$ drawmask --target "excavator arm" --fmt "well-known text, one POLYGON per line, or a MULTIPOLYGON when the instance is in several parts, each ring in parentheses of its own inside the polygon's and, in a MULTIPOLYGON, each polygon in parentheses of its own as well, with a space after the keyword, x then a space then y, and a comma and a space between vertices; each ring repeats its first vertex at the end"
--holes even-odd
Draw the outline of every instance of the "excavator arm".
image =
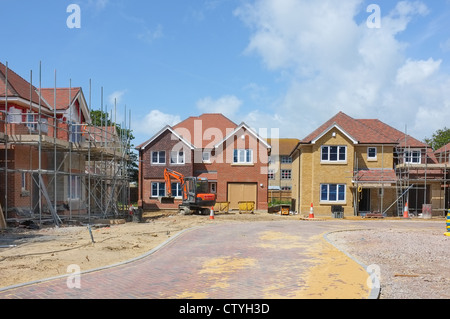
POLYGON ((164 176, 166 189, 166 196, 169 197, 173 197, 172 194, 172 188, 171 186, 172 182, 172 178, 176 180, 182 185, 184 185, 184 175, 180 173, 170 169, 166 168, 164 172, 164 176))
POLYGON ((164 175, 166 191, 166 196, 160 198, 160 203, 173 204, 175 198, 172 193, 172 181, 175 180, 179 183, 183 189, 182 193, 183 201, 180 205, 180 210, 189 211, 209 211, 211 207, 215 205, 216 198, 215 194, 208 193, 208 181, 205 179, 199 179, 192 177, 186 177, 182 174, 173 170, 166 168, 164 171, 164 175))

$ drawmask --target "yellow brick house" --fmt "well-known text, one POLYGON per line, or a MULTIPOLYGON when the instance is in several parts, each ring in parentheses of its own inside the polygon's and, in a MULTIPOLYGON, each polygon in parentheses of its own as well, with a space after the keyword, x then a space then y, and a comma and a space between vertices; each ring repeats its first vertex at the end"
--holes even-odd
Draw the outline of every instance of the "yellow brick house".
POLYGON ((410 136, 406 139, 405 134, 376 119, 358 120, 340 112, 299 142, 292 152, 292 199, 295 203, 295 210, 303 215, 308 215, 312 204, 315 216, 335 216, 332 211, 342 211, 344 217, 369 213, 383 213, 393 215, 397 213, 398 207, 397 203, 398 181, 396 173, 396 166, 400 157, 398 153, 399 145, 408 141, 408 147, 422 147, 426 149, 428 146, 410 136))

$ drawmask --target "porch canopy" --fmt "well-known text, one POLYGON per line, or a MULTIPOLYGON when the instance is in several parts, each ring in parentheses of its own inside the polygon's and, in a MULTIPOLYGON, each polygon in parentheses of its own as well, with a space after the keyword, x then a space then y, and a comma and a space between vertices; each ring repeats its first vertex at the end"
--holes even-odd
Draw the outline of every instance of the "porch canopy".
POLYGON ((356 175, 353 179, 353 184, 358 187, 369 188, 374 188, 391 187, 396 185, 397 179, 396 172, 392 169, 368 169, 366 170, 359 170, 356 175))

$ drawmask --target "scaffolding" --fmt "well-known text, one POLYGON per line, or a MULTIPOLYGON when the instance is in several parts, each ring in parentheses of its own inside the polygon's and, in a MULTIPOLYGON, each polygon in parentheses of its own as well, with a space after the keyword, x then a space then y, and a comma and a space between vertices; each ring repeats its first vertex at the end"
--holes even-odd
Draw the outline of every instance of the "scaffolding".
MULTIPOLYGON (((7 221, 16 223, 22 220, 32 220, 40 224, 53 224, 57 226, 79 220, 88 221, 106 218, 124 218, 129 214, 130 196, 130 180, 129 171, 130 159, 131 111, 127 117, 127 111, 125 106, 125 121, 121 126, 102 119, 99 125, 94 125, 90 119, 91 108, 91 80, 89 84, 89 98, 86 121, 82 121, 82 108, 78 105, 78 116, 71 117, 75 90, 70 83, 67 104, 69 115, 63 118, 56 110, 59 89, 56 86, 56 71, 53 93, 53 110, 46 107, 51 104, 43 98, 41 80, 39 80, 39 89, 33 86, 31 72, 29 84, 29 108, 15 108, 17 102, 13 101, 16 97, 11 96, 7 73, 12 73, 6 62, 4 75, 5 91, 0 93, 0 201, 7 221), (32 96, 38 93, 38 101, 32 96)), ((104 111, 102 87, 101 94, 101 113, 110 116, 106 107, 104 111)), ((116 102, 110 114, 116 116, 116 102)))
POLYGON ((397 183, 396 187, 397 193, 397 207, 398 215, 402 217, 404 208, 408 204, 409 213, 415 216, 421 215, 426 209, 435 216, 445 216, 449 206, 449 202, 448 181, 449 183, 448 169, 449 161, 447 155, 436 157, 434 152, 428 147, 410 147, 398 146, 395 150, 395 167, 397 178, 397 183))
MULTIPOLYGON (((429 147, 425 145, 415 147, 407 146, 405 134, 405 144, 399 144, 393 147, 393 161, 392 166, 379 169, 376 174, 376 178, 370 181, 378 186, 381 199, 381 205, 377 212, 384 216, 390 213, 403 218, 406 204, 409 216, 419 216, 426 211, 432 216, 445 216, 450 206, 450 199, 449 176, 448 166, 450 163, 450 155, 446 150, 437 156, 429 147), (383 202, 383 198, 386 194, 385 191, 391 191, 393 200, 383 202), (395 178, 387 177, 389 171, 395 172, 395 178), (391 209, 395 207, 393 211, 391 209)), ((365 167, 358 167, 358 161, 355 154, 355 165, 352 179, 354 184, 354 199, 355 215, 360 214, 360 209, 359 205, 363 189, 365 184, 361 180, 362 172, 364 172, 365 167)))

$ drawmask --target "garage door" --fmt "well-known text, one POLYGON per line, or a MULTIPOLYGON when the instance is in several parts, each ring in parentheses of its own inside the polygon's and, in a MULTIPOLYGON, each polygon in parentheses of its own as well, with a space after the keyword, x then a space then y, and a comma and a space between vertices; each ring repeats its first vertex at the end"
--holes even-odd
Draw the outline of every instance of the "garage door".
POLYGON ((257 183, 228 183, 228 202, 230 202, 230 209, 239 209, 239 201, 254 201, 256 206, 257 200, 257 183))

